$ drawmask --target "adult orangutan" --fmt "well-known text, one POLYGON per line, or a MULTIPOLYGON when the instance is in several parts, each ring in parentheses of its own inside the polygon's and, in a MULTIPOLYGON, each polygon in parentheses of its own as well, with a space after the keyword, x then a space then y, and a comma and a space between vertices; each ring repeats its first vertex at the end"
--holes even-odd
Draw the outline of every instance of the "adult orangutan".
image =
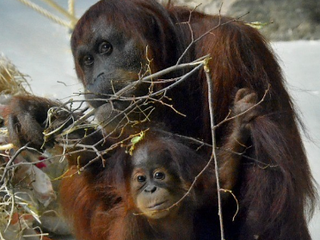
MULTIPOLYGON (((227 213, 224 218, 227 239, 274 239, 285 240, 310 239, 305 212, 313 209, 315 192, 306 156, 297 125, 298 119, 291 100, 285 88, 280 68, 271 50, 259 32, 240 20, 219 16, 211 16, 172 5, 162 6, 154 0, 102 0, 91 7, 81 18, 77 24, 72 35, 71 43, 77 75, 85 87, 85 95, 90 105, 97 110, 97 117, 107 136, 111 133, 120 134, 124 128, 128 125, 149 121, 149 125, 154 126, 158 123, 164 124, 170 132, 202 140, 207 143, 211 143, 211 126, 208 107, 213 107, 215 123, 219 123, 229 116, 237 91, 244 87, 257 94, 263 113, 250 125, 251 137, 243 144, 249 147, 242 156, 238 179, 233 190, 239 202, 240 210, 234 222, 227 213), (177 63, 188 63, 209 54, 211 59, 205 65, 213 88, 207 86, 206 75, 202 69, 172 87, 165 88, 180 76, 186 74, 191 68, 166 73, 161 79, 156 76, 146 81, 142 77, 162 70, 177 63), (213 101, 208 100, 212 92, 213 101)), ((42 123, 41 115, 48 109, 48 104, 30 99, 30 104, 16 97, 12 102, 13 110, 8 115, 9 129, 14 142, 19 143, 33 142, 37 146, 41 145, 41 125, 36 129, 34 124, 30 125, 22 120, 31 119, 35 122, 42 123)), ((215 140, 218 147, 222 147, 232 138, 233 122, 228 121, 216 128, 215 140)), ((226 212, 236 204, 231 202, 225 205, 226 212)), ((205 158, 209 154, 204 151, 200 154, 205 158)), ((87 161, 83 155, 82 161, 87 161)))

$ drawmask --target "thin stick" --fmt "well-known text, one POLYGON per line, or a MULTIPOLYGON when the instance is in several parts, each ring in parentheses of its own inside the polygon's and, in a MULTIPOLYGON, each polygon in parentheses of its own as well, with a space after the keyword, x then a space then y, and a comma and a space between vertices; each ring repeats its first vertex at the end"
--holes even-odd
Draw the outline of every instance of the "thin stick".
POLYGON ((212 151, 210 159, 208 163, 209 164, 214 160, 217 191, 218 205, 218 211, 220 226, 220 232, 221 240, 224 240, 224 233, 223 220, 222 209, 221 194, 220 190, 219 173, 218 163, 217 159, 216 150, 215 131, 214 118, 214 110, 212 105, 213 101, 213 84, 210 77, 209 72, 210 71, 208 67, 206 68, 205 69, 206 78, 208 89, 208 101, 210 121, 211 132, 212 142, 212 151))

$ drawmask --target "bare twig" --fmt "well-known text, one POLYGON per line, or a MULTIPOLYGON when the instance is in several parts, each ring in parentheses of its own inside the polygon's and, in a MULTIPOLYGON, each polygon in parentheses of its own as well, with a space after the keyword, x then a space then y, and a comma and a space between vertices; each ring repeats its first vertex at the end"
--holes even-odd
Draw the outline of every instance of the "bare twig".
POLYGON ((15 152, 14 157, 13 155, 7 163, 1 178, 0 183, 1 184, 3 184, 5 178, 8 170, 10 168, 8 168, 14 161, 20 153, 31 148, 28 147, 29 143, 27 143, 27 144, 19 149, 15 152))
POLYGON ((213 101, 213 83, 209 73, 210 70, 206 64, 205 72, 208 89, 208 99, 209 105, 208 103, 209 108, 210 124, 211 130, 212 150, 210 159, 208 162, 207 166, 209 166, 213 160, 215 167, 216 184, 217 188, 218 208, 218 212, 220 224, 220 232, 221 240, 224 240, 224 230, 223 223, 222 206, 220 188, 219 173, 219 169, 217 157, 215 149, 216 149, 215 134, 215 127, 216 129, 214 122, 214 110, 212 105, 213 101))
POLYGON ((237 215, 239 211, 239 202, 237 198, 234 193, 230 190, 221 188, 220 191, 221 191, 231 194, 234 199, 236 203, 236 211, 232 219, 232 221, 234 221, 236 216, 237 216, 237 215))

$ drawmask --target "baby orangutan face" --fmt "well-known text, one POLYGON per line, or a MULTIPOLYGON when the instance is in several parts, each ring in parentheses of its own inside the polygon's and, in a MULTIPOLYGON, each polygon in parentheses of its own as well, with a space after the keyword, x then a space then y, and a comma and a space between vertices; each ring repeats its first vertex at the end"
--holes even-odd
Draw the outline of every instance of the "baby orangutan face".
POLYGON ((156 219, 163 218, 176 213, 179 207, 179 206, 172 207, 178 200, 182 198, 185 192, 183 181, 179 173, 179 167, 175 163, 173 154, 167 149, 158 149, 157 144, 144 144, 134 152, 132 160, 133 169, 131 177, 131 192, 136 206, 147 218, 156 219))

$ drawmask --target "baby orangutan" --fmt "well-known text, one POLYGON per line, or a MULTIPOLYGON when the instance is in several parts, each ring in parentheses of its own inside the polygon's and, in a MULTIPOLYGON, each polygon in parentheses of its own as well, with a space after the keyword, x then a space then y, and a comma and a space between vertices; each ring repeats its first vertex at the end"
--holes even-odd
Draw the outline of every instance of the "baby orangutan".
MULTIPOLYGON (((62 180, 61 193, 61 202, 66 216, 70 219, 77 239, 88 240, 154 240, 158 239, 167 240, 178 240, 213 239, 219 235, 219 220, 217 216, 217 197, 215 167, 213 162, 199 154, 185 142, 172 134, 156 129, 148 130, 143 139, 136 143, 131 155, 127 153, 123 147, 119 149, 107 159, 106 168, 98 164, 90 166, 80 174, 76 174, 79 167, 71 164, 70 169, 71 177, 67 177, 62 180)), ((247 89, 241 89, 237 93, 233 110, 235 114, 243 113, 234 119, 231 136, 217 153, 219 169, 221 188, 232 189, 237 181, 241 155, 245 148, 242 142, 246 142, 250 135, 250 123, 254 122, 259 113, 259 105, 252 109, 256 101, 256 95, 247 89)), ((226 199, 227 194, 222 198, 226 199)))

